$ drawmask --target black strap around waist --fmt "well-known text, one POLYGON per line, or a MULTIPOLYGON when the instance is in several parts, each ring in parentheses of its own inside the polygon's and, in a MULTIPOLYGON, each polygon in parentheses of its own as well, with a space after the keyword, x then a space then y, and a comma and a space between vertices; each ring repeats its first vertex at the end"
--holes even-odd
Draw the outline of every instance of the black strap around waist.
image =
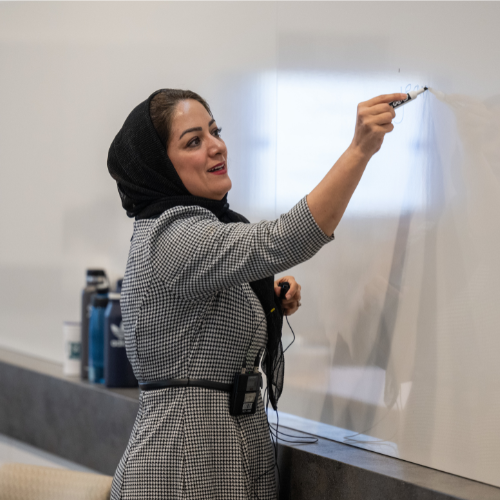
POLYGON ((173 379, 153 381, 149 381, 139 382, 139 387, 144 391, 159 389, 169 387, 200 387, 218 390, 225 392, 231 392, 233 388, 233 384, 227 384, 201 379, 195 379, 186 378, 182 379, 173 379))

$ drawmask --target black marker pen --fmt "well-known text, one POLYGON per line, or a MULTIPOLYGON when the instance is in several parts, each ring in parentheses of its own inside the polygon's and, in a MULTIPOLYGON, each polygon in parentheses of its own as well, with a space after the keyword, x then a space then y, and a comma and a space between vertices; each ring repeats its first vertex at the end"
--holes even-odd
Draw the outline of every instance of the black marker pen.
POLYGON ((418 95, 429 89, 426 87, 424 87, 416 91, 411 91, 407 94, 407 98, 403 100, 399 100, 389 103, 389 105, 396 109, 397 108, 402 106, 406 104, 411 101, 416 99, 418 95))

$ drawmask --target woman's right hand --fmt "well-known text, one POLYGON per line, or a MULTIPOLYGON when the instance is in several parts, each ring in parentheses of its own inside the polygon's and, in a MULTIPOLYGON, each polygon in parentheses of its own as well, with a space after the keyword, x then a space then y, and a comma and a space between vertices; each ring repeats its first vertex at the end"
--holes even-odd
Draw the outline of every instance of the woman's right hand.
POLYGON ((369 159, 380 149, 386 133, 390 133, 394 128, 392 120, 395 116, 395 109, 388 104, 393 101, 406 99, 407 95, 403 93, 393 93, 395 94, 382 95, 361 103, 357 106, 357 115, 355 131, 353 140, 350 147, 359 154, 369 159))

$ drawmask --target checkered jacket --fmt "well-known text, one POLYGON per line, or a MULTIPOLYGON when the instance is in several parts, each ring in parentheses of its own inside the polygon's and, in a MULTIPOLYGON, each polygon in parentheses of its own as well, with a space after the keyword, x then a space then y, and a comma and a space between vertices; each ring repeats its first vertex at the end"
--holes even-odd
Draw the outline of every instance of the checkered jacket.
MULTIPOLYGON (((265 312, 248 283, 286 270, 310 258, 334 237, 327 237, 315 222, 304 199, 276 220, 252 224, 222 223, 209 211, 199 206, 177 207, 165 211, 159 218, 135 221, 132 241, 122 289, 121 302, 127 352, 137 378, 144 381, 180 378, 200 378, 230 384, 245 358, 249 367, 267 340, 265 312)), ((128 445, 118 467, 113 481, 111 499, 149 500, 182 499, 225 500, 276 499, 273 449, 261 395, 255 415, 233 416, 229 415, 229 393, 197 387, 178 387, 141 392, 139 410, 128 445)))

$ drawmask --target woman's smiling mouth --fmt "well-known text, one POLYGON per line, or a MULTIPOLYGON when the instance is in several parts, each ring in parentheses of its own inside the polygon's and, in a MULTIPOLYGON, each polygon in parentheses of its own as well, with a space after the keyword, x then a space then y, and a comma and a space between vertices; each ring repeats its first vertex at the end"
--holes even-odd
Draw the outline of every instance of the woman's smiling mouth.
POLYGON ((218 175, 223 174, 227 172, 225 165, 225 163, 221 163, 217 165, 208 170, 209 173, 220 174, 218 175))

